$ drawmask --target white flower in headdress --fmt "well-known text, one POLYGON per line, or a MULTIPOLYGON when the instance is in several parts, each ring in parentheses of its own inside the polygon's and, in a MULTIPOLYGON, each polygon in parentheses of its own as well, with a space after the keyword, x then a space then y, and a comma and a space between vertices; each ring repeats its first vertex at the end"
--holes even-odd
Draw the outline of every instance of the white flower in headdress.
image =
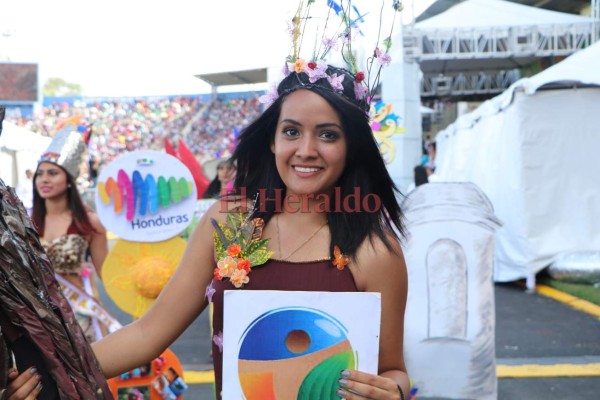
POLYGON ((303 71, 308 75, 310 83, 316 83, 319 79, 327 77, 326 71, 327 67, 327 63, 320 59, 317 63, 311 62, 307 64, 308 68, 303 71))
POLYGON ((275 101, 278 99, 279 95, 277 91, 277 89, 275 85, 271 85, 273 86, 268 90, 266 94, 259 97, 259 102, 266 105, 268 107, 275 101))
POLYGON ((345 77, 343 74, 338 75, 334 73, 332 74, 327 76, 327 79, 334 91, 343 91, 343 87, 342 83, 345 77))

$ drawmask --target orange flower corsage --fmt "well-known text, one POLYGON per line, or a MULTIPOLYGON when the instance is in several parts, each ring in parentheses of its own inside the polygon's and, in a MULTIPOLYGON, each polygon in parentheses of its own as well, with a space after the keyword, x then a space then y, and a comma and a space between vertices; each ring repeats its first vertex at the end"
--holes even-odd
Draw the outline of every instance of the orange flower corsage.
POLYGON ((219 224, 213 218, 211 221, 215 229, 214 235, 215 245, 215 250, 217 254, 217 265, 214 271, 214 278, 218 280, 229 279, 234 287, 241 288, 250 281, 248 275, 253 267, 264 264, 272 255, 267 246, 269 239, 261 239, 264 222, 260 217, 250 220, 243 214, 228 214, 228 221, 224 224, 219 224))

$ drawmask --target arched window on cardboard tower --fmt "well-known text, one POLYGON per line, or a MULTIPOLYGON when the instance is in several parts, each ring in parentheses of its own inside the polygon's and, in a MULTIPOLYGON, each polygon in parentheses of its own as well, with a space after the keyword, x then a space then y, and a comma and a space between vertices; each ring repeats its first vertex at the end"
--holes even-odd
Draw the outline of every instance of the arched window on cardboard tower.
POLYGON ((426 263, 428 298, 428 339, 445 338, 466 340, 467 319, 468 315, 467 308, 468 293, 467 282, 467 263, 464 249, 458 242, 445 238, 436 241, 429 246, 426 256, 426 263))

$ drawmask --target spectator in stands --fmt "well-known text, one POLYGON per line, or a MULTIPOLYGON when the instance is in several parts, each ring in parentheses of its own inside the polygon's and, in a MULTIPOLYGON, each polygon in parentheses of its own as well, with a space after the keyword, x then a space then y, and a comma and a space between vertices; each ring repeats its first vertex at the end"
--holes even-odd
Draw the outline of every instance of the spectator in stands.
POLYGON ((202 198, 207 199, 218 198, 225 194, 232 189, 231 186, 235 173, 235 168, 230 160, 224 160, 219 162, 216 169, 217 173, 215 177, 211 182, 205 192, 202 198))
POLYGON ((436 156, 436 143, 435 141, 431 141, 427 143, 426 144, 427 158, 425 163, 423 164, 428 170, 428 175, 430 175, 435 172, 436 166, 435 158, 436 156))

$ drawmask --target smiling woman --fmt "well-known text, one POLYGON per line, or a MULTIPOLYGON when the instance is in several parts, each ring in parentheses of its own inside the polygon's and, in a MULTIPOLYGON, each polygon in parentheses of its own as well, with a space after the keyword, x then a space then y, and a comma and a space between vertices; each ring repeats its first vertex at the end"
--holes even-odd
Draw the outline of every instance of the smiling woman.
POLYGON ((42 243, 50 259, 62 289, 69 299, 78 321, 89 341, 96 341, 108 332, 108 327, 101 320, 98 314, 102 308, 97 300, 93 270, 100 276, 101 268, 108 251, 106 232, 95 213, 85 207, 77 188, 75 180, 78 175, 81 164, 85 159, 85 145, 81 134, 77 130, 78 119, 66 120, 60 127, 48 149, 42 156, 35 173, 32 218, 38 229, 42 243))
MULTIPOLYGON (((307 64, 299 56, 299 27, 313 18, 302 6, 310 7, 315 1, 301 2, 293 21, 294 53, 285 64, 287 75, 271 95, 272 103, 261 116, 243 131, 232 159, 238 169, 233 189, 257 201, 253 204, 231 195, 207 211, 197 225, 176 272, 148 312, 131 324, 94 343, 93 347, 103 372, 108 376, 114 376, 149 362, 173 342, 210 303, 214 303, 213 348, 217 398, 221 399, 224 295, 225 290, 261 290, 327 292, 381 292, 381 321, 377 371, 336 370, 326 384, 333 389, 320 399, 348 398, 402 400, 409 386, 403 353, 404 312, 407 292, 406 268, 400 244, 404 232, 403 215, 396 199, 397 191, 382 159, 370 127, 367 113, 372 92, 364 72, 330 66, 316 50, 307 64), (381 207, 374 212, 363 212, 346 209, 319 209, 315 201, 310 202, 305 212, 288 213, 274 195, 288 194, 329 197, 330 206, 336 192, 346 199, 358 192, 357 202, 367 198, 379 199, 381 207), (236 218, 227 217, 244 209, 251 209, 236 218)), ((328 37, 323 46, 325 53, 335 48, 338 40, 346 45, 356 33, 349 14, 354 8, 342 9, 339 4, 351 6, 349 2, 326 2, 341 22, 329 24, 340 28, 335 37, 328 37)), ((244 24, 227 23, 231 26, 270 27, 271 23, 255 23, 255 18, 226 2, 204 2, 227 5, 236 11, 229 13, 243 16, 244 24)), ((290 331, 288 346, 296 352, 306 348, 306 336, 290 331)), ((389 62, 388 43, 369 52, 380 62, 389 62)), ((104 5, 99 7, 116 26, 123 15, 104 5)), ((255 53, 256 46, 248 46, 252 59, 268 63, 255 53)), ((253 2, 243 2, 264 16, 266 7, 257 7, 253 2)), ((220 61, 244 58, 236 52, 236 57, 211 57, 220 61)), ((399 10, 399 1, 393 1, 392 14, 399 10)), ((47 194, 55 193, 48 177, 47 194)), ((268 346, 275 337, 260 337, 268 346)), ((151 40, 144 40, 155 50, 158 46, 151 40)), ((45 204, 58 205, 49 196, 45 204)), ((176 65, 167 53, 163 58, 176 65)), ((321 41, 306 40, 321 47, 321 41)), ((193 26, 203 25, 194 19, 193 26)), ((235 311, 244 312, 241 304, 235 311)), ((110 71, 103 71, 103 75, 111 76, 110 71)), ((231 43, 241 42, 237 36, 231 43)), ((158 7, 161 12, 170 8, 158 7)), ((271 52, 272 47, 261 46, 271 52)))
POLYGON ((300 90, 290 95, 287 101, 283 104, 271 149, 275 156, 275 163, 287 190, 287 194, 303 195, 311 193, 317 195, 323 193, 329 194, 344 171, 346 155, 346 138, 338 115, 321 96, 307 90, 300 90))

